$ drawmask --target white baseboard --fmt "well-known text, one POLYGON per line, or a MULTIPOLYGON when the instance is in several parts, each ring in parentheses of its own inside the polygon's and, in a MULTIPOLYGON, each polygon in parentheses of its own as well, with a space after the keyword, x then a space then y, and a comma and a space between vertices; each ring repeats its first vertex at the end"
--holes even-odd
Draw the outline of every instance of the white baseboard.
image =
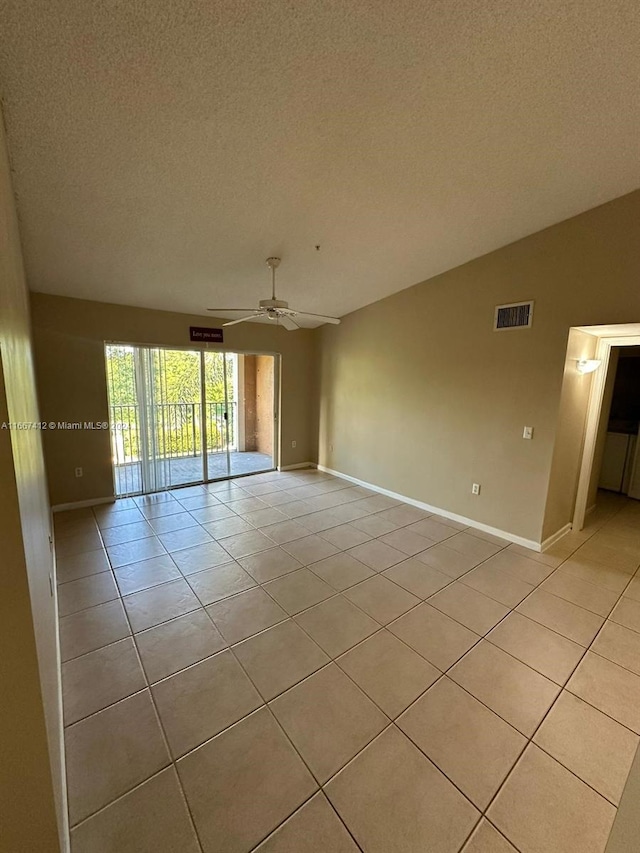
POLYGON ((541 553, 545 551, 571 531, 573 527, 572 523, 569 522, 553 534, 545 539, 541 544, 540 549, 541 553))
POLYGON ((109 497, 97 498, 74 502, 65 503, 52 506, 51 508, 54 513, 70 510, 89 507, 101 504, 112 503, 116 501, 116 497, 109 497))
POLYGON ((298 469, 309 468, 313 468, 320 467, 315 464, 317 463, 309 462, 303 462, 285 466, 279 466, 278 469, 280 471, 288 471, 298 469))
POLYGON ((317 469, 374 491, 424 510, 459 522, 468 526, 491 534, 537 552, 541 551, 541 543, 533 541, 460 515, 425 503, 408 497, 376 485, 342 473, 322 465, 318 464, 317 469))

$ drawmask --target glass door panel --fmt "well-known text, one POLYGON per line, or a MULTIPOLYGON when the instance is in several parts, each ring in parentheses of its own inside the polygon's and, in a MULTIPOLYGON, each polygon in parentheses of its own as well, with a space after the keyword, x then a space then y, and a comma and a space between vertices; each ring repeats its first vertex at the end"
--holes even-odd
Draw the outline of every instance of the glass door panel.
POLYGON ((200 352, 147 347, 106 345, 106 360, 115 492, 119 496, 130 494, 155 492, 174 487, 203 481, 201 366, 200 352))
POLYGON ((143 466, 144 492, 150 492, 203 481, 201 378, 201 360, 199 351, 139 348, 139 378, 141 412, 146 443, 143 466))
POLYGON ((115 490, 118 496, 160 491, 178 486, 274 469, 276 377, 275 356, 171 349, 108 344, 106 348, 106 359, 115 490))
POLYGON ((206 350, 203 354, 204 368, 204 406, 206 414, 207 478, 211 480, 229 477, 229 458, 233 448, 229 446, 234 434, 233 427, 234 405, 231 401, 227 402, 227 389, 231 383, 231 374, 235 368, 236 355, 206 350))
POLYGON ((110 430, 115 495, 120 496, 140 493, 142 489, 142 472, 141 433, 137 389, 135 348, 131 346, 117 345, 106 345, 105 351, 110 430))

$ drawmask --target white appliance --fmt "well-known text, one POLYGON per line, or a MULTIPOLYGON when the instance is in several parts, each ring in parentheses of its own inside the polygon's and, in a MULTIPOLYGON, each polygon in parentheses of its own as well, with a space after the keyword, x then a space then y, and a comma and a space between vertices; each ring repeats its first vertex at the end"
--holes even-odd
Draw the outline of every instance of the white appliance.
POLYGON ((626 433, 607 432, 599 482, 599 487, 605 489, 626 494, 632 497, 640 498, 640 465, 636 465, 636 459, 638 443, 637 436, 626 433), (630 490, 635 487, 637 494, 632 494, 630 490), (637 477, 633 476, 637 468, 637 477))

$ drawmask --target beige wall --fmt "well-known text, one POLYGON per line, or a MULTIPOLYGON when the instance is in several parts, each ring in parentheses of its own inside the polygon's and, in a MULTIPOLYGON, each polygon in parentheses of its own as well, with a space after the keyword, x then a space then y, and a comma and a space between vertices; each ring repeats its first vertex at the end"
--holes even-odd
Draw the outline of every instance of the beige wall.
MULTIPOLYGON (((0 706, 0 736, 2 740, 2 768, 0 794, 0 850, 10 853, 21 851, 58 852, 66 843, 66 823, 56 602, 50 583, 53 566, 49 542, 50 520, 40 432, 33 430, 0 430, 0 640, 3 696, 0 706)), ((0 115, 0 423, 39 421, 33 370, 27 293, 2 123, 0 115)))
MULTIPOLYGON (((35 293, 32 297, 32 313, 35 338, 36 366, 43 419, 48 422, 108 421, 104 350, 104 341, 113 341, 189 347, 189 325, 217 326, 224 322, 213 318, 142 309, 35 293)), ((279 327, 248 323, 225 329, 225 346, 232 351, 276 352, 281 354, 281 464, 285 466, 316 460, 315 429, 313 414, 315 341, 311 330, 288 332, 279 327), (293 440, 297 442, 296 450, 290 446, 293 440)), ((110 496, 113 492, 109 435, 102 431, 66 431, 56 430, 43 433, 51 502, 55 505, 110 496), (81 479, 74 476, 75 467, 83 467, 84 475, 81 479)))
POLYGON ((596 353, 598 338, 573 328, 569 334, 553 453, 542 534, 542 541, 563 528, 573 518, 579 471, 582 457, 587 410, 593 374, 580 374, 576 369, 576 360, 593 358, 596 353))
POLYGON ((570 496, 575 493, 575 482, 559 483, 565 495, 548 494, 556 438, 566 440, 557 428, 569 330, 573 326, 640 321, 640 192, 636 192, 552 227, 346 316, 340 326, 321 328, 319 424, 319 462, 328 467, 533 541, 541 541, 548 497, 557 527, 571 520, 570 496), (533 327, 526 331, 492 332, 494 305, 526 299, 536 299, 533 327), (521 439, 525 424, 535 428, 533 441, 521 439), (481 496, 471 496, 472 481, 482 484, 481 496))

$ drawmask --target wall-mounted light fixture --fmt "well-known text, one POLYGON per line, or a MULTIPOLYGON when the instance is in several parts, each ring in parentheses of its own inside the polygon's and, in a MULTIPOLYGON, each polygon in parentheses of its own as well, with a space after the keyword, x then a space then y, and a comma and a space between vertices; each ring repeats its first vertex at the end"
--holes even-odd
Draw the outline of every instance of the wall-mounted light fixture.
POLYGON ((581 359, 577 361, 576 368, 579 373, 583 374, 587 374, 593 372, 598 369, 601 364, 601 360, 595 359, 581 359))

